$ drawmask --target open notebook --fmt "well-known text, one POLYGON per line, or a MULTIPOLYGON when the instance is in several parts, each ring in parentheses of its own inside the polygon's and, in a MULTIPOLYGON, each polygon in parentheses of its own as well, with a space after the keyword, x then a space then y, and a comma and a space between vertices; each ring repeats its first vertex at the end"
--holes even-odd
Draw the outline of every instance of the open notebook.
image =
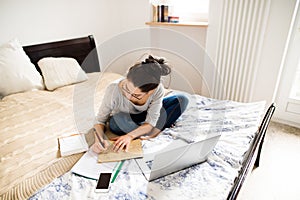
POLYGON ((87 151, 88 149, 89 148, 85 138, 84 134, 74 134, 70 135, 64 136, 58 138, 59 144, 59 148, 61 155, 62 156, 66 156, 70 155, 87 151))
POLYGON ((113 141, 110 141, 110 145, 106 151, 99 154, 98 157, 98 162, 102 163, 105 162, 113 162, 130 159, 143 157, 143 154, 142 143, 140 139, 137 139, 132 141, 129 147, 128 152, 121 151, 117 152, 115 152, 112 150, 113 146, 113 141))

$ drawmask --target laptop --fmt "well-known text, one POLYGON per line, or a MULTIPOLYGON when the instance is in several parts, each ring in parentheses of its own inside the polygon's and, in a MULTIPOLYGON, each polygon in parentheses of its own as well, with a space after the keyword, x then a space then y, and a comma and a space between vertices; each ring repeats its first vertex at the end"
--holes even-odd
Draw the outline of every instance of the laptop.
POLYGON ((182 139, 176 139, 169 145, 165 148, 159 151, 152 153, 144 154, 144 157, 135 159, 137 163, 144 175, 147 180, 151 181, 164 176, 170 174, 199 163, 206 161, 208 156, 211 152, 217 143, 221 135, 218 132, 218 134, 200 141, 192 143, 189 143, 182 139))

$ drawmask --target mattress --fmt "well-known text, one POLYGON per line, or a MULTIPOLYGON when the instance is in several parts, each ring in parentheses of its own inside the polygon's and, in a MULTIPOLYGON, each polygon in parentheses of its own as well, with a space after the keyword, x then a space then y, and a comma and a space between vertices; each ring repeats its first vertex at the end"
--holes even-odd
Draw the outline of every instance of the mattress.
POLYGON ((65 157, 61 157, 59 153, 58 142, 57 137, 75 133, 85 133, 92 128, 96 114, 101 103, 107 84, 123 76, 113 73, 101 73, 97 72, 88 74, 88 80, 84 82, 59 88, 52 92, 44 90, 32 91, 10 95, 3 98, 0 102, 0 197, 4 199, 26 199, 43 186, 49 183, 54 179, 68 171, 83 154, 78 154, 65 157))
POLYGON ((261 117, 264 111, 265 102, 242 103, 231 101, 223 101, 209 98, 194 94, 192 95, 186 94, 190 100, 189 106, 176 123, 174 127, 166 129, 157 137, 150 140, 143 141, 143 148, 144 152, 155 151, 161 149, 177 137, 184 137, 191 141, 195 141, 200 140, 210 134, 220 132, 221 136, 217 144, 209 156, 206 162, 194 165, 190 167, 160 178, 150 182, 147 181, 138 167, 134 159, 126 161, 116 181, 112 184, 109 192, 104 194, 95 193, 94 190, 97 181, 84 178, 68 172, 62 176, 58 177, 48 185, 44 187, 30 198, 31 200, 40 199, 154 199, 205 199, 209 200, 214 199, 219 200, 226 199, 242 166, 242 163, 252 142, 261 120, 261 117))

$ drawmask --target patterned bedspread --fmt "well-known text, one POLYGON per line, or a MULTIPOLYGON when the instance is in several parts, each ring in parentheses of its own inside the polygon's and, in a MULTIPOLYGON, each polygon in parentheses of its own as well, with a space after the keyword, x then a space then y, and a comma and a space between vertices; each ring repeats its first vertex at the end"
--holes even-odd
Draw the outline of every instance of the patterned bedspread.
POLYGON ((177 122, 176 126, 165 130, 157 137, 147 141, 143 141, 143 148, 145 152, 160 148, 169 143, 175 138, 179 136, 184 137, 192 142, 203 139, 209 135, 217 132, 221 132, 221 137, 214 149, 205 162, 155 180, 151 182, 147 182, 134 160, 127 160, 124 165, 116 181, 112 184, 109 192, 104 194, 95 193, 94 190, 96 184, 95 180, 87 179, 73 174, 69 172, 58 178, 35 194, 30 199, 93 199, 197 199, 226 199, 232 187, 235 177, 237 177, 242 164, 243 159, 258 128, 265 106, 265 102, 241 103, 230 101, 223 101, 212 99, 197 95, 189 95, 190 101, 189 106, 177 122))

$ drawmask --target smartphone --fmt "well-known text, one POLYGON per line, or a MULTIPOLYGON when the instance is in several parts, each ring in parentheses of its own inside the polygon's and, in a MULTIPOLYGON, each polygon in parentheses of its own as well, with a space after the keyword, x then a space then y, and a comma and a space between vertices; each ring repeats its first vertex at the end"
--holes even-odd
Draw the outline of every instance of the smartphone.
POLYGON ((112 173, 108 172, 109 173, 100 173, 99 179, 98 179, 96 187, 95 192, 108 192, 109 190, 111 179, 112 173))

